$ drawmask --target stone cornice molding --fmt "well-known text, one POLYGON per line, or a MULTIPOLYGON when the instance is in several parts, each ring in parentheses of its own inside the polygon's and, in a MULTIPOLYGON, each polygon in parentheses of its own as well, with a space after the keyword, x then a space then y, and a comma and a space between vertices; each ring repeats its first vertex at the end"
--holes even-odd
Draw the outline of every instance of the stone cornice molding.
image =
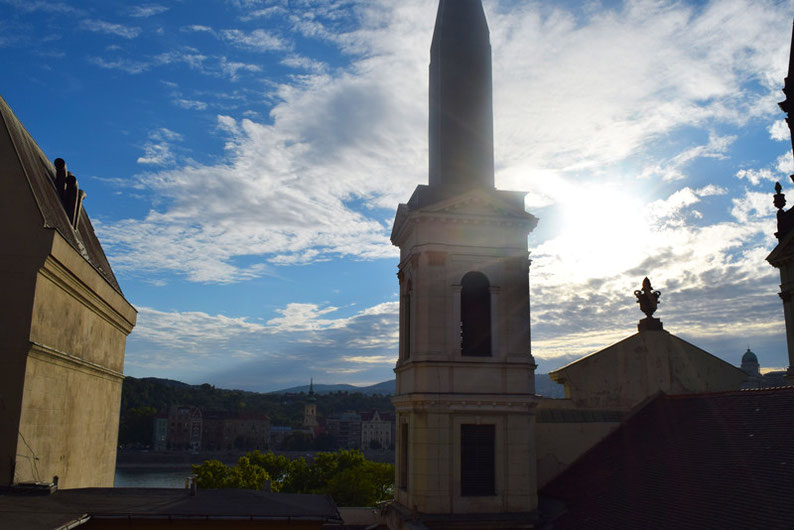
POLYGON ((491 215, 475 214, 463 212, 457 213, 442 211, 425 211, 419 210, 402 214, 395 219, 395 225, 391 239, 393 245, 400 246, 406 235, 415 225, 422 223, 440 223, 474 225, 487 225, 503 227, 521 227, 529 234, 536 227, 538 219, 528 212, 524 212, 526 217, 502 215, 491 215))
POLYGON ((86 360, 46 345, 31 341, 30 343, 29 356, 47 362, 59 365, 113 381, 121 382, 124 378, 123 373, 86 360))
POLYGON ((132 331, 134 324, 126 318, 97 294, 52 256, 48 256, 39 272, 42 276, 50 281, 121 332, 126 336, 132 331))
POLYGON ((521 370, 534 369, 536 365, 531 355, 524 360, 516 360, 515 357, 508 361, 498 357, 480 357, 458 356, 454 360, 416 359, 417 354, 413 353, 411 359, 399 361, 394 369, 395 374, 401 372, 412 366, 415 368, 423 366, 446 367, 460 367, 467 366, 482 367, 486 365, 498 368, 512 368, 521 370))
POLYGON ((459 412, 472 413, 481 412, 491 414, 495 412, 508 413, 534 413, 540 398, 533 394, 524 393, 506 394, 485 393, 481 394, 465 393, 408 393, 392 397, 393 403, 397 411, 422 409, 431 412, 459 412))

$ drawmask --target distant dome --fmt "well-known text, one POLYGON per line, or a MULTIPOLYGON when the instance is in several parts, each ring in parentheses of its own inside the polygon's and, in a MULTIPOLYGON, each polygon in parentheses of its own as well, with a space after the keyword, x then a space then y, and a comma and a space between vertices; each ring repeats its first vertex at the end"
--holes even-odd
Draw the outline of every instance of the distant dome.
POLYGON ((741 363, 758 363, 758 360, 756 354, 754 353, 748 348, 747 350, 742 357, 741 363))

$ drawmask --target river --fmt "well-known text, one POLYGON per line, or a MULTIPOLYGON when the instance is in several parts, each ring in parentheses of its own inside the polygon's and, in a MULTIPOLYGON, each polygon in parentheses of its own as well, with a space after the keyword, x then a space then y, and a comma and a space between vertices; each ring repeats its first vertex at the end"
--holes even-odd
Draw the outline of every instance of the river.
POLYGON ((117 468, 115 474, 114 487, 120 488, 125 487, 168 488, 185 488, 185 479, 192 474, 191 468, 189 467, 171 468, 154 468, 150 467, 134 468, 117 468))

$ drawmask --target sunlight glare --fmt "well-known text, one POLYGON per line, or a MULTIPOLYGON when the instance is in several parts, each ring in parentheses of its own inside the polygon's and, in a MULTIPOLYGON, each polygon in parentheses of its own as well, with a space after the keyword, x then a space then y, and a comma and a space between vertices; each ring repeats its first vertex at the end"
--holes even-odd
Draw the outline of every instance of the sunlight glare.
POLYGON ((615 275, 639 264, 645 256, 651 233, 648 220, 642 208, 641 194, 632 194, 627 190, 602 186, 588 185, 581 187, 571 187, 561 203, 563 230, 556 243, 559 258, 568 280, 585 281, 589 279, 615 275))

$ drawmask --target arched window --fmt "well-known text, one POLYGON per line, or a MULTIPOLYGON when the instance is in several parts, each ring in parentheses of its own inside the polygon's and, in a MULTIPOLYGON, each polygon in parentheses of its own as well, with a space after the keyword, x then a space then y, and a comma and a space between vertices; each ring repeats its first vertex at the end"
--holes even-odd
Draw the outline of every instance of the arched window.
POLYGON ((461 351, 463 356, 491 356, 491 310, 490 285, 486 276, 479 272, 468 272, 461 281, 462 288, 461 293, 461 351))

